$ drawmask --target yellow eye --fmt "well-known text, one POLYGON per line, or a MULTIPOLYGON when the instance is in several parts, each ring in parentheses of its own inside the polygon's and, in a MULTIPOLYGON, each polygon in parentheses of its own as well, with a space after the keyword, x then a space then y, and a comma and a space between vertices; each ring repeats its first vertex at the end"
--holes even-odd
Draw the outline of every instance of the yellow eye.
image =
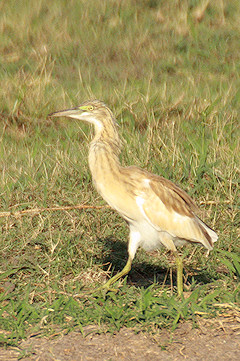
POLYGON ((80 108, 78 109, 85 111, 90 111, 94 110, 94 106, 92 105, 83 105, 78 107, 80 108))

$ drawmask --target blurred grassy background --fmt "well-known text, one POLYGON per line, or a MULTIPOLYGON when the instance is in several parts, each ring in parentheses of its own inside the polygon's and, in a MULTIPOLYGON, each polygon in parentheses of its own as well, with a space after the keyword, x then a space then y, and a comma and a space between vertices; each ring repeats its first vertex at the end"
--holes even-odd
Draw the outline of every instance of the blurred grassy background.
MULTIPOLYGON (((0 85, 0 198, 1 212, 60 206, 75 206, 80 204, 101 205, 105 204, 93 188, 87 162, 88 145, 93 130, 70 119, 50 120, 47 113, 77 105, 90 98, 101 99, 112 109, 118 120, 120 133, 125 140, 121 157, 123 164, 135 164, 171 179, 187 191, 200 206, 200 213, 204 220, 218 232, 220 239, 207 261, 201 248, 186 247, 183 251, 185 258, 185 283, 189 292, 195 292, 203 284, 203 294, 221 289, 222 294, 214 293, 211 300, 236 302, 239 292, 238 280, 239 274, 239 174, 240 52, 240 4, 238 0, 184 1, 133 0, 31 1, 2 0, 0 6, 0 85), (221 256, 220 249, 228 252, 221 256)), ((105 301, 115 310, 112 314, 102 300, 75 300, 74 295, 82 293, 82 287, 92 289, 107 278, 109 265, 116 271, 123 267, 127 256, 126 243, 128 232, 124 221, 108 208, 102 209, 37 212, 23 216, 0 217, 1 302, 1 326, 5 338, 15 340, 26 335, 33 326, 49 330, 54 323, 77 325, 108 322, 115 311, 119 315, 119 302, 123 305, 130 304, 133 314, 146 312, 132 299, 146 296, 144 287, 154 284, 150 292, 153 302, 163 292, 169 296, 171 281, 168 269, 173 260, 165 250, 149 254, 139 251, 128 279, 117 299, 113 295, 105 301), (66 311, 64 306, 70 302, 71 307, 66 311), (84 306, 86 313, 79 318, 84 306)), ((162 313, 162 324, 154 311, 147 321, 163 325, 170 316, 162 313)), ((125 311, 119 317, 117 328, 127 324, 125 311)), ((176 307, 175 321, 184 316, 176 307)), ((198 292, 194 300, 196 305, 202 296, 198 292)))

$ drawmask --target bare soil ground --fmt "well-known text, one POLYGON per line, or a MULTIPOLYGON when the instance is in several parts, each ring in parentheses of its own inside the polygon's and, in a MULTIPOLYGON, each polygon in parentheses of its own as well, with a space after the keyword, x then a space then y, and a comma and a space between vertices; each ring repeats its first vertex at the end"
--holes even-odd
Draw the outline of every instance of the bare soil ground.
MULTIPOLYGON (((75 332, 52 339, 50 338, 43 338, 31 337, 24 341, 20 345, 20 349, 29 350, 24 359, 26 361, 34 360, 35 361, 88 361, 95 360, 99 361, 128 360, 146 361, 155 360, 174 361, 172 360, 211 361, 217 360, 220 361, 240 361, 240 318, 234 314, 229 314, 217 319, 211 320, 199 320, 197 328, 193 328, 191 323, 186 322, 179 325, 177 329, 172 333, 166 330, 163 330, 153 335, 146 333, 140 333, 136 334, 132 329, 124 328, 114 335, 108 333, 104 334, 98 334, 91 326, 83 330, 87 334, 84 338, 82 334, 75 332)), ((0 350, 0 361, 14 361, 18 359, 19 353, 17 349, 0 350)))

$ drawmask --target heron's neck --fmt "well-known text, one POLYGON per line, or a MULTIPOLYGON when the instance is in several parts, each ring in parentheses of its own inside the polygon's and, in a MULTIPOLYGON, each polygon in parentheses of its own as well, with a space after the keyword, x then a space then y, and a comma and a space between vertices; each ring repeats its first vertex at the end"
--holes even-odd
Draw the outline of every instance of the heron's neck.
POLYGON ((105 173, 118 173, 121 167, 119 157, 121 146, 121 141, 118 134, 116 124, 114 120, 113 120, 105 124, 101 127, 95 126, 95 136, 90 144, 89 157, 89 164, 92 175, 95 181, 105 173))
POLYGON ((97 144, 103 143, 113 147, 118 154, 120 153, 121 143, 120 138, 118 132, 116 120, 114 118, 111 112, 109 111, 110 112, 106 115, 105 115, 104 119, 98 120, 100 119, 95 119, 93 120, 94 128, 95 135, 93 140, 92 143, 99 143, 97 144))

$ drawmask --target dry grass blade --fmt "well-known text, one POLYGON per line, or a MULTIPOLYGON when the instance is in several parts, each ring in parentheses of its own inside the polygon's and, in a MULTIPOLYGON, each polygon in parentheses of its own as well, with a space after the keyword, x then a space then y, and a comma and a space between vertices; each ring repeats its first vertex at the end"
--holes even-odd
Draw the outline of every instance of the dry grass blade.
POLYGON ((209 5, 210 1, 211 0, 207 0, 203 1, 197 8, 196 7, 192 13, 193 19, 194 17, 195 21, 200 22, 203 20, 205 13, 209 5))

